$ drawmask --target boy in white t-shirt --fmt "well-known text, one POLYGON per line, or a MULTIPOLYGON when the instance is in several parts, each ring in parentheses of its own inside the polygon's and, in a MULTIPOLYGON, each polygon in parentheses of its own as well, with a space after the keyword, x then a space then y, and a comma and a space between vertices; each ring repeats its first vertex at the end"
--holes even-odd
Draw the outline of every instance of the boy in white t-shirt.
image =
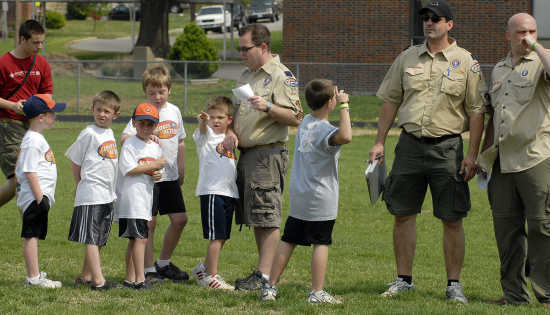
MULTIPOLYGON (((184 139, 186 135, 180 110, 177 106, 167 102, 171 86, 171 80, 170 73, 164 65, 156 65, 147 69, 143 75, 142 86, 148 100, 152 104, 156 106, 159 112, 159 123, 154 133, 154 140, 160 143, 164 157, 166 161, 166 166, 162 178, 155 183, 152 210, 152 219, 148 224, 148 238, 145 256, 145 270, 147 280, 160 283, 164 277, 176 281, 189 280, 189 275, 171 262, 172 255, 178 243, 183 230, 187 222, 186 210, 180 186, 184 183, 185 150, 184 139), (169 216, 170 223, 165 233, 159 258, 154 262, 154 236, 157 214, 169 216)), ((135 128, 129 123, 124 130, 121 139, 121 144, 129 137, 136 134, 135 128)))
POLYGON ((202 226, 204 239, 209 239, 205 261, 194 268, 192 274, 200 286, 221 289, 235 290, 234 286, 227 283, 218 273, 217 269, 220 253, 225 243, 230 237, 232 221, 238 191, 236 183, 236 158, 232 151, 224 149, 223 142, 227 128, 232 123, 233 103, 228 97, 215 97, 209 101, 206 107, 206 113, 202 112, 197 116, 198 127, 193 134, 193 138, 197 145, 197 151, 200 165, 198 181, 195 194, 200 197, 202 226))
POLYGON ((152 218, 151 209, 153 202, 153 189, 155 180, 159 180, 162 176, 161 169, 166 165, 159 144, 150 139, 159 121, 158 109, 153 105, 148 103, 141 103, 136 108, 132 117, 132 122, 137 131, 136 135, 127 139, 122 146, 118 166, 116 216, 119 222, 119 237, 124 237, 129 239, 126 256, 126 275, 123 285, 137 289, 151 289, 155 288, 149 281, 145 282, 144 265, 144 257, 148 234, 147 222, 152 218))
POLYGON ((348 95, 340 90, 329 80, 317 79, 311 81, 306 85, 305 94, 308 106, 313 110, 312 114, 307 115, 300 124, 296 138, 295 148, 289 187, 290 204, 289 216, 285 224, 284 232, 275 254, 269 280, 261 286, 261 300, 275 300, 277 293, 277 284, 281 275, 289 260, 296 245, 309 246, 313 245, 312 262, 312 289, 308 295, 307 300, 310 304, 326 303, 339 304, 343 302, 323 290, 324 279, 328 260, 328 247, 332 242, 332 231, 337 216, 338 206, 338 162, 342 145, 350 142, 352 138, 352 132, 349 113, 348 95), (328 116, 337 107, 340 115, 339 129, 333 126, 328 122, 328 116))
POLYGON ((70 159, 73 176, 77 185, 75 196, 74 209, 69 232, 68 240, 86 244, 84 261, 81 275, 75 281, 75 286, 82 284, 89 284, 92 290, 107 290, 115 286, 103 277, 100 261, 100 248, 106 245, 110 233, 113 216, 113 204, 116 197, 115 188, 118 154, 116 143, 113 132, 110 127, 113 120, 119 117, 120 99, 114 92, 107 90, 99 93, 93 98, 91 109, 94 117, 95 123, 86 127, 65 153, 66 157, 70 159))
POLYGON ((55 103, 48 94, 36 94, 23 103, 23 111, 29 120, 29 128, 22 141, 20 151, 16 165, 16 174, 17 184, 16 188, 17 200, 17 206, 22 215, 22 229, 21 236, 24 240, 24 246, 23 250, 27 273, 27 277, 24 283, 28 286, 35 286, 47 288, 58 288, 62 286, 61 282, 48 279, 46 273, 39 271, 38 256, 38 239, 45 240, 47 233, 48 213, 54 203, 54 197, 57 178, 57 169, 54 155, 42 132, 52 127, 55 121, 55 112, 64 111, 66 103, 55 103))

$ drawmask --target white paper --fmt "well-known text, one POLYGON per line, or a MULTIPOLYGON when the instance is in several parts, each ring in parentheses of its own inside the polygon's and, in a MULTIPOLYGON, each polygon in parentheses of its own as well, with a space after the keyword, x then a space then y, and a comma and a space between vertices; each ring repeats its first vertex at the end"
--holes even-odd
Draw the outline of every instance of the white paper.
POLYGON ((231 90, 236 98, 242 103, 248 103, 248 99, 253 96, 254 96, 254 93, 250 85, 251 84, 247 84, 231 90))
POLYGON ((482 190, 484 190, 488 188, 488 184, 491 178, 491 173, 483 174, 485 173, 479 173, 477 176, 477 181, 478 187, 482 190))
POLYGON ((378 161, 373 162, 375 163, 369 163, 369 165, 366 170, 365 172, 365 176, 366 176, 374 171, 375 168, 378 163, 378 161))

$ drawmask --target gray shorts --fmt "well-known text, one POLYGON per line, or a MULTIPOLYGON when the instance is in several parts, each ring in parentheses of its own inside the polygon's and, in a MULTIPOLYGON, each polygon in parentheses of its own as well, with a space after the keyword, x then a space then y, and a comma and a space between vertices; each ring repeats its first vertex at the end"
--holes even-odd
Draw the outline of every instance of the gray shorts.
POLYGON ((432 194, 433 212, 434 216, 440 219, 448 221, 456 221, 466 216, 470 208, 470 195, 468 185, 459 173, 463 156, 463 147, 462 138, 458 135, 446 136, 438 138, 425 138, 419 139, 403 131, 395 150, 395 158, 391 172, 385 183, 383 198, 390 213, 396 216, 405 216, 420 213, 428 185, 432 194))
POLYGON ((250 149, 242 150, 238 161, 237 170, 237 184, 239 191, 240 197, 237 203, 236 220, 236 224, 244 224, 248 226, 267 228, 280 228, 282 221, 282 194, 284 187, 284 177, 287 171, 288 165, 288 152, 284 145, 267 145, 257 147, 250 149))
POLYGON ((69 233, 68 240, 71 241, 78 242, 90 245, 105 246, 109 237, 111 229, 113 217, 113 203, 107 203, 109 204, 89 205, 83 205, 74 207, 69 233))

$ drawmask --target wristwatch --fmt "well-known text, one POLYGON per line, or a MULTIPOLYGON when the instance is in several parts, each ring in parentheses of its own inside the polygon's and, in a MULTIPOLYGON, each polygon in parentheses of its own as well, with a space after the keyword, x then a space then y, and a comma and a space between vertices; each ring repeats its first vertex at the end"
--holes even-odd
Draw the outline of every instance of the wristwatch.
POLYGON ((265 108, 264 112, 268 113, 270 110, 273 104, 270 102, 266 102, 266 110, 265 108))

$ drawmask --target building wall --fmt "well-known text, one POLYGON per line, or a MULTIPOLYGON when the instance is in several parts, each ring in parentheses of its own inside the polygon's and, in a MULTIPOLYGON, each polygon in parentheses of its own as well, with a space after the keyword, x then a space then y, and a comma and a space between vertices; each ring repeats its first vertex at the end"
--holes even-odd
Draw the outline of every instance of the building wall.
MULTIPOLYGON (((285 2, 284 11, 283 44, 283 60, 286 62, 365 63, 369 65, 342 65, 336 66, 300 65, 298 69, 294 64, 290 66, 299 77, 301 87, 314 77, 326 77, 334 79, 338 84, 359 93, 370 94, 375 92, 389 66, 396 56, 411 44, 411 0, 294 0, 285 2)), ((448 0, 455 17, 455 25, 450 34, 457 39, 458 44, 476 55, 481 63, 489 66, 482 68, 487 76, 491 65, 504 57, 508 48, 504 35, 504 28, 507 20, 514 12, 531 12, 531 0, 448 0)))

